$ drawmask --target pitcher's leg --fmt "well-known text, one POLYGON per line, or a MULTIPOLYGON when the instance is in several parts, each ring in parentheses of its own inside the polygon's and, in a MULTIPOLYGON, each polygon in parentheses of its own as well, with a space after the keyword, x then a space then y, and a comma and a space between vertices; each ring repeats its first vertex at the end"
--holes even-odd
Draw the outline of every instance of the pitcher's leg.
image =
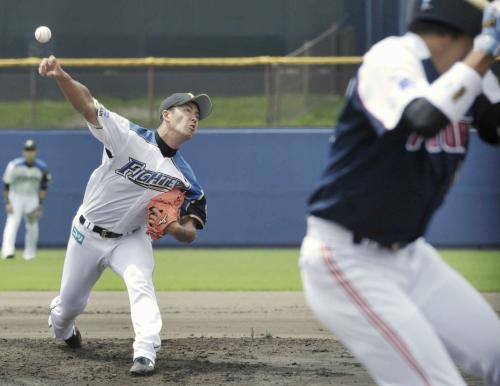
POLYGON ((162 326, 162 322, 153 284, 153 277, 154 261, 151 243, 145 235, 139 231, 123 239, 114 251, 110 259, 110 266, 125 282, 129 297, 132 321, 135 333, 134 350, 133 358, 144 357, 155 363, 156 353, 160 348, 161 344, 160 333, 162 326))
MULTIPOLYGON (((378 271, 379 265, 370 265, 356 259, 357 253, 364 254, 362 248, 341 248, 332 251, 329 246, 318 240, 306 237, 301 248, 301 269, 303 286, 307 302, 318 319, 343 342, 346 346, 362 363, 378 385, 431 386, 466 386, 464 382, 432 327, 418 309, 398 285, 398 272, 387 273, 378 271)), ((390 262, 386 260, 383 264, 390 266, 390 262)))
POLYGON ((71 336, 73 332, 74 324, 76 318, 86 307, 91 289, 100 276, 104 268, 102 260, 106 252, 103 247, 103 241, 89 236, 85 237, 82 229, 77 227, 74 222, 72 226, 73 232, 80 232, 80 237, 73 233, 69 240, 62 274, 60 294, 52 303, 50 312, 49 321, 52 325, 53 332, 56 338, 65 340, 71 336))

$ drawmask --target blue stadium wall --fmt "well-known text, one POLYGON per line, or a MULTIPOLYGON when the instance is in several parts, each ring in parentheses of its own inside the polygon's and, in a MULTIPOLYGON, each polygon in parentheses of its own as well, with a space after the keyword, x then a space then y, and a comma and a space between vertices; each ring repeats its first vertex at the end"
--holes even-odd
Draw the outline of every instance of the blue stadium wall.
MULTIPOLYGON (((325 161, 328 145, 329 130, 230 130, 219 130, 202 130, 196 138, 185 146, 183 153, 193 167, 206 192, 208 201, 208 221, 206 230, 200 232, 195 244, 199 246, 298 246, 305 231, 306 200, 311 188, 317 181, 325 161)), ((71 220, 82 199, 87 180, 93 169, 100 163, 103 148, 87 131, 0 131, 0 167, 4 168, 8 161, 20 155, 23 141, 33 137, 38 143, 40 157, 48 163, 54 179, 50 189, 40 230, 40 245, 45 246, 64 246, 68 239, 71 220)), ((500 150, 481 142, 473 132, 471 149, 459 180, 444 205, 436 215, 428 232, 428 239, 438 246, 500 246, 500 150)), ((5 210, 0 210, 0 222, 2 229, 5 223, 5 210)), ((158 245, 175 245, 171 239, 165 238, 158 245)), ((18 235, 18 244, 22 242, 23 234, 22 230, 18 235)))

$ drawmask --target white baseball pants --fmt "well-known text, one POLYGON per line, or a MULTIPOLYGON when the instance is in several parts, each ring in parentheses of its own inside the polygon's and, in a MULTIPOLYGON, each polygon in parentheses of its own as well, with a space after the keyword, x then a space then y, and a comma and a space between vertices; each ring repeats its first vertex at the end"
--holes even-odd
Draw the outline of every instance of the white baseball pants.
POLYGON ((492 386, 500 386, 500 320, 485 300, 466 280, 444 263, 434 248, 421 239, 397 251, 388 250, 371 241, 354 244, 352 233, 335 223, 314 217, 309 217, 307 234, 302 243, 300 263, 303 286, 307 302, 315 315, 361 361, 378 385, 433 386, 464 386, 465 382, 455 366, 454 361, 466 371, 483 377, 486 384, 492 386))
POLYGON ((7 215, 7 218, 3 234, 2 249, 2 258, 5 258, 10 255, 14 255, 15 251, 15 243, 17 234, 21 221, 24 216, 25 226, 25 240, 23 257, 27 260, 35 258, 37 246, 39 229, 37 221, 29 222, 25 215, 36 209, 39 205, 39 199, 37 195, 18 195, 9 193, 9 199, 13 208, 13 212, 7 215))
POLYGON ((105 268, 109 267, 124 280, 129 296, 132 322, 135 334, 133 359, 143 356, 154 362, 161 345, 160 333, 162 322, 153 284, 154 260, 151 241, 142 230, 119 238, 109 239, 103 239, 96 233, 79 224, 78 216, 73 220, 72 233, 69 240, 62 275, 60 294, 52 303, 49 320, 56 338, 64 340, 69 338, 72 334, 76 317, 83 312, 87 304, 91 290, 105 268))

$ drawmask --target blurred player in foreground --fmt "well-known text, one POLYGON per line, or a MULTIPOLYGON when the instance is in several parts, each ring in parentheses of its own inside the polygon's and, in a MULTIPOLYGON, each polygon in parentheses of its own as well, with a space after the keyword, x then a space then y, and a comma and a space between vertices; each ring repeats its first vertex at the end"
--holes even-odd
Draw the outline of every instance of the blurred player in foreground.
POLYGON ((195 238, 197 229, 203 229, 206 219, 206 204, 203 192, 191 168, 177 149, 196 134, 199 121, 211 112, 211 99, 205 94, 195 96, 189 93, 174 94, 164 100, 160 107, 160 125, 156 131, 147 130, 108 110, 92 97, 87 87, 74 80, 61 67, 54 56, 42 60, 39 66, 39 73, 54 79, 71 104, 86 120, 91 133, 104 145, 101 165, 93 172, 87 185, 83 202, 74 218, 66 253, 59 296, 51 302, 49 324, 56 338, 64 341, 71 347, 78 348, 81 344, 81 335, 75 325, 75 319, 85 308, 92 288, 105 268, 109 267, 125 281, 129 296, 132 322, 135 334, 133 364, 130 370, 132 375, 151 375, 154 371, 156 354, 161 344, 160 333, 162 322, 152 278, 154 263, 151 241, 144 228, 159 217, 158 213, 148 213, 147 207, 151 200, 161 192, 182 191, 182 216, 179 220, 162 217, 160 223, 170 222, 164 234, 156 234, 155 238, 168 234, 182 242, 192 242, 195 238))
POLYGON ((307 233, 302 244, 300 262, 303 286, 307 301, 317 318, 332 331, 361 362, 379 385, 430 386, 461 386, 466 385, 453 361, 469 372, 481 376, 487 385, 500 385, 500 320, 484 299, 466 280, 445 264, 437 252, 423 237, 431 217, 443 201, 466 155, 470 126, 474 126, 485 141, 495 145, 500 144, 500 90, 497 79, 489 69, 499 51, 500 31, 500 2, 493 3, 484 13, 484 27, 480 28, 483 14, 464 0, 417 1, 409 32, 401 37, 389 37, 370 49, 348 91, 346 102, 332 137, 328 164, 319 184, 310 197, 307 233))
POLYGON ((7 259, 14 258, 16 237, 21 221, 24 217, 25 225, 25 232, 24 259, 29 260, 35 258, 39 231, 38 222, 43 212, 42 205, 47 195, 48 185, 51 179, 51 175, 44 161, 36 158, 36 143, 30 139, 25 142, 23 149, 23 157, 17 158, 9 162, 3 175, 4 187, 4 196, 7 218, 3 234, 2 251, 2 258, 7 259))

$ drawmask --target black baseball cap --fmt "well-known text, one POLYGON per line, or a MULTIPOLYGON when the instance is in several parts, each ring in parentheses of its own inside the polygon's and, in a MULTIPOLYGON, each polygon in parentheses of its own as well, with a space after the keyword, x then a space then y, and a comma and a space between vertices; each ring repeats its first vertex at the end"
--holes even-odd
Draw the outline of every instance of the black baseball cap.
POLYGON ((414 7, 412 20, 422 20, 440 23, 447 25, 459 30, 473 38, 481 32, 483 12, 465 0, 416 0, 414 7))
POLYGON ((29 139, 25 141, 23 148, 23 150, 36 150, 36 145, 34 140, 30 139, 29 139))
POLYGON ((162 115, 163 111, 175 106, 179 106, 184 105, 190 102, 196 103, 199 109, 200 116, 200 120, 204 119, 211 113, 212 107, 212 103, 210 98, 207 94, 203 94, 195 95, 191 93, 174 93, 162 101, 159 111, 160 113, 160 122, 162 119, 162 115))

